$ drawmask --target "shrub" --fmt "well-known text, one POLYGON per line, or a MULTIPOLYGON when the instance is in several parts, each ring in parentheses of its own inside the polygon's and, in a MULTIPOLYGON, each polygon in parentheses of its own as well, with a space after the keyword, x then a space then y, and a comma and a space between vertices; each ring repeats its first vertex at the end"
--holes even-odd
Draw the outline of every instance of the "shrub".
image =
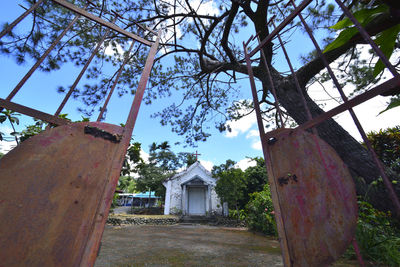
MULTIPOLYGON (((356 238, 361 251, 361 253, 364 259, 372 261, 378 264, 383 264, 391 266, 400 266, 400 237, 399 232, 393 224, 390 212, 387 213, 379 211, 373 208, 372 205, 364 201, 358 201, 359 209, 359 215, 356 233, 356 238)), ((346 253, 347 257, 355 258, 354 248, 350 248, 346 253)))
POLYGON ((248 215, 247 218, 247 223, 249 228, 255 231, 261 232, 267 235, 277 236, 277 232, 271 196, 270 189, 268 183, 264 187, 263 191, 250 194, 250 200, 247 206, 248 215))
POLYGON ((237 219, 241 221, 245 221, 247 218, 247 214, 245 210, 244 209, 238 210, 229 209, 229 218, 236 219, 237 219))

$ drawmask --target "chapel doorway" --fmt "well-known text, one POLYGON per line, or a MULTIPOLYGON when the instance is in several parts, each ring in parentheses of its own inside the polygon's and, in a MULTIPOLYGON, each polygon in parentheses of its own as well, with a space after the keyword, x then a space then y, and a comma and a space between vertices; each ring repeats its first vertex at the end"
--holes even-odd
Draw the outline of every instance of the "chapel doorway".
POLYGON ((188 211, 189 215, 205 215, 206 206, 205 203, 205 188, 203 187, 189 187, 188 194, 188 200, 189 198, 188 205, 188 211))

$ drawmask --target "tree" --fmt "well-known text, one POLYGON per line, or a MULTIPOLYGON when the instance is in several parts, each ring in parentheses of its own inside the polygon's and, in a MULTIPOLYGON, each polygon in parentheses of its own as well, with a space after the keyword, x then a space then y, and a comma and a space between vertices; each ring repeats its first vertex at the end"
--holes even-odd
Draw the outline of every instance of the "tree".
MULTIPOLYGON (((178 89, 183 101, 177 101, 155 115, 163 125, 171 125, 173 131, 186 137, 188 144, 200 140, 206 140, 209 135, 206 124, 211 117, 220 131, 229 130, 226 121, 243 117, 253 110, 252 101, 231 101, 239 89, 237 81, 248 74, 243 59, 240 34, 244 31, 251 31, 263 39, 271 32, 267 24, 274 15, 277 23, 294 8, 285 6, 287 1, 272 1, 268 0, 252 1, 247 0, 215 1, 220 10, 211 14, 204 11, 211 2, 173 1, 112 1, 98 0, 95 7, 90 7, 91 12, 111 19, 111 10, 116 10, 126 18, 122 24, 125 29, 143 34, 142 30, 137 30, 136 23, 164 30, 162 51, 156 59, 145 101, 148 105, 158 98, 168 96, 178 89)), ((0 44, 0 50, 7 54, 13 54, 18 62, 23 63, 27 55, 37 59, 57 35, 71 20, 73 15, 58 7, 52 1, 47 1, 34 14, 32 25, 26 33, 11 33, 0 44)), ((359 181, 369 184, 380 176, 376 167, 366 149, 333 120, 328 120, 317 127, 320 137, 332 146, 349 167, 354 177, 363 177, 356 180, 359 195, 365 193, 365 187, 359 181)), ((375 54, 370 53, 371 61, 360 58, 363 40, 357 32, 352 38, 341 45, 325 53, 327 60, 338 64, 343 83, 353 83, 360 92, 385 75, 373 76, 375 54)), ((66 40, 56 46, 57 53, 49 57, 41 67, 44 72, 58 69, 64 62, 71 61, 80 67, 105 30, 86 20, 80 20, 76 23, 75 32, 67 35, 66 40)), ((277 44, 270 42, 263 49, 277 89, 277 97, 287 117, 300 124, 308 120, 292 75, 280 71, 275 62, 277 44)), ((89 82, 74 92, 75 97, 80 97, 86 106, 83 111, 90 114, 106 95, 111 78, 101 74, 103 63, 108 61, 117 66, 121 57, 107 55, 102 51, 88 71, 89 82)), ((314 52, 304 57, 304 65, 294 72, 314 118, 324 112, 312 99, 307 90, 308 86, 325 78, 323 61, 314 52)), ((328 1, 317 1, 303 12, 313 30, 323 29, 332 32, 328 27, 343 19, 344 15, 328 1)), ((398 1, 383 0, 373 3, 372 9, 386 2, 388 8, 365 22, 365 27, 371 36, 377 36, 400 22, 398 1)), ((252 67, 255 78, 260 82, 259 91, 265 121, 274 119, 276 112, 271 101, 271 88, 265 66, 256 60, 252 67)), ((132 54, 129 67, 124 70, 117 90, 121 95, 129 91, 125 88, 135 88, 147 49, 138 46, 132 54)), ((105 46, 112 47, 118 55, 117 45, 127 48, 128 40, 114 34, 112 40, 107 38, 105 46)), ((381 208, 392 206, 385 193, 380 192, 373 203, 381 208)), ((366 8, 366 1, 350 0, 345 3, 354 11, 366 8)), ((288 26, 288 35, 296 26, 295 22, 288 26)), ((76 4, 83 6, 83 0, 76 0, 76 4)), ((332 41, 328 34, 325 44, 332 41)), ((60 87, 59 91, 64 92, 66 87, 60 87)), ((395 53, 400 48, 396 42, 395 53)))
MULTIPOLYGON (((398 176, 400 175, 400 126, 394 126, 396 127, 389 128, 375 132, 371 132, 367 134, 368 138, 377 154, 377 155, 384 164, 389 167, 396 172, 398 176)), ((398 181, 400 177, 396 177, 398 181)))
MULTIPOLYGON (((13 131, 10 135, 13 135, 17 144, 19 144, 19 140, 18 139, 16 130, 14 126, 14 124, 15 122, 18 126, 19 124, 19 120, 17 116, 21 115, 13 111, 9 110, 6 109, 0 113, 0 123, 2 123, 8 120, 11 126, 13 131)), ((2 136, 0 141, 3 139, 2 136)))
POLYGON ((237 168, 231 168, 229 169, 218 173, 218 179, 216 183, 215 190, 219 197, 222 203, 228 202, 228 208, 235 208, 239 217, 239 213, 240 203, 244 196, 244 190, 246 186, 246 182, 244 178, 244 174, 242 170, 237 168))
POLYGON ((159 144, 153 142, 149 147, 149 162, 142 162, 136 165, 135 170, 139 175, 139 177, 136 182, 136 189, 139 191, 148 191, 146 190, 155 191, 156 196, 165 197, 165 188, 162 183, 167 178, 171 176, 180 168, 186 163, 187 153, 180 153, 177 155, 170 150, 170 146, 167 140, 159 144))
POLYGON ((247 168, 244 172, 245 179, 246 181, 246 185, 244 193, 244 197, 242 202, 241 205, 244 206, 248 203, 250 199, 250 195, 254 193, 263 191, 265 186, 268 182, 268 178, 266 169, 264 159, 260 157, 253 158, 253 160, 256 161, 256 166, 252 166, 247 168))

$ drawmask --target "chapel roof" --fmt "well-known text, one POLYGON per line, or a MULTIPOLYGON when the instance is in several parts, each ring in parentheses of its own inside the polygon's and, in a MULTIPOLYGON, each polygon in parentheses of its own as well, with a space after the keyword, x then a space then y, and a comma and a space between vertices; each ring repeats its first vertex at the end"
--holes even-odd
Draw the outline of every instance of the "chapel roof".
POLYGON ((165 181, 172 180, 176 179, 185 175, 190 172, 194 169, 197 168, 201 168, 208 176, 212 176, 211 172, 210 172, 206 169, 205 168, 199 161, 197 161, 188 168, 185 170, 172 176, 172 177, 166 179, 165 181))

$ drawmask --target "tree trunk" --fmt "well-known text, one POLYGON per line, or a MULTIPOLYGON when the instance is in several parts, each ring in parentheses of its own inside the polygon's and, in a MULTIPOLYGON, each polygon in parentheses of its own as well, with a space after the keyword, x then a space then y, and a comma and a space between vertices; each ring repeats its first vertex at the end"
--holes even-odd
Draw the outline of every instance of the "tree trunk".
MULTIPOLYGON (((368 198, 375 207, 382 210, 393 210, 393 205, 384 187, 371 189, 370 185, 372 181, 377 180, 380 176, 378 169, 368 151, 333 119, 330 119, 317 126, 319 136, 326 142, 332 146, 349 168, 355 181, 357 194, 363 196, 368 193, 368 198)), ((281 77, 274 77, 274 81, 277 89, 277 98, 281 104, 299 125, 307 121, 307 116, 302 103, 301 97, 295 85, 294 81, 285 78, 281 77)), ((323 110, 308 96, 303 87, 303 92, 310 110, 313 117, 323 113, 323 110)), ((267 83, 264 80, 264 90, 267 83)), ((398 189, 396 195, 400 195, 398 189)))

